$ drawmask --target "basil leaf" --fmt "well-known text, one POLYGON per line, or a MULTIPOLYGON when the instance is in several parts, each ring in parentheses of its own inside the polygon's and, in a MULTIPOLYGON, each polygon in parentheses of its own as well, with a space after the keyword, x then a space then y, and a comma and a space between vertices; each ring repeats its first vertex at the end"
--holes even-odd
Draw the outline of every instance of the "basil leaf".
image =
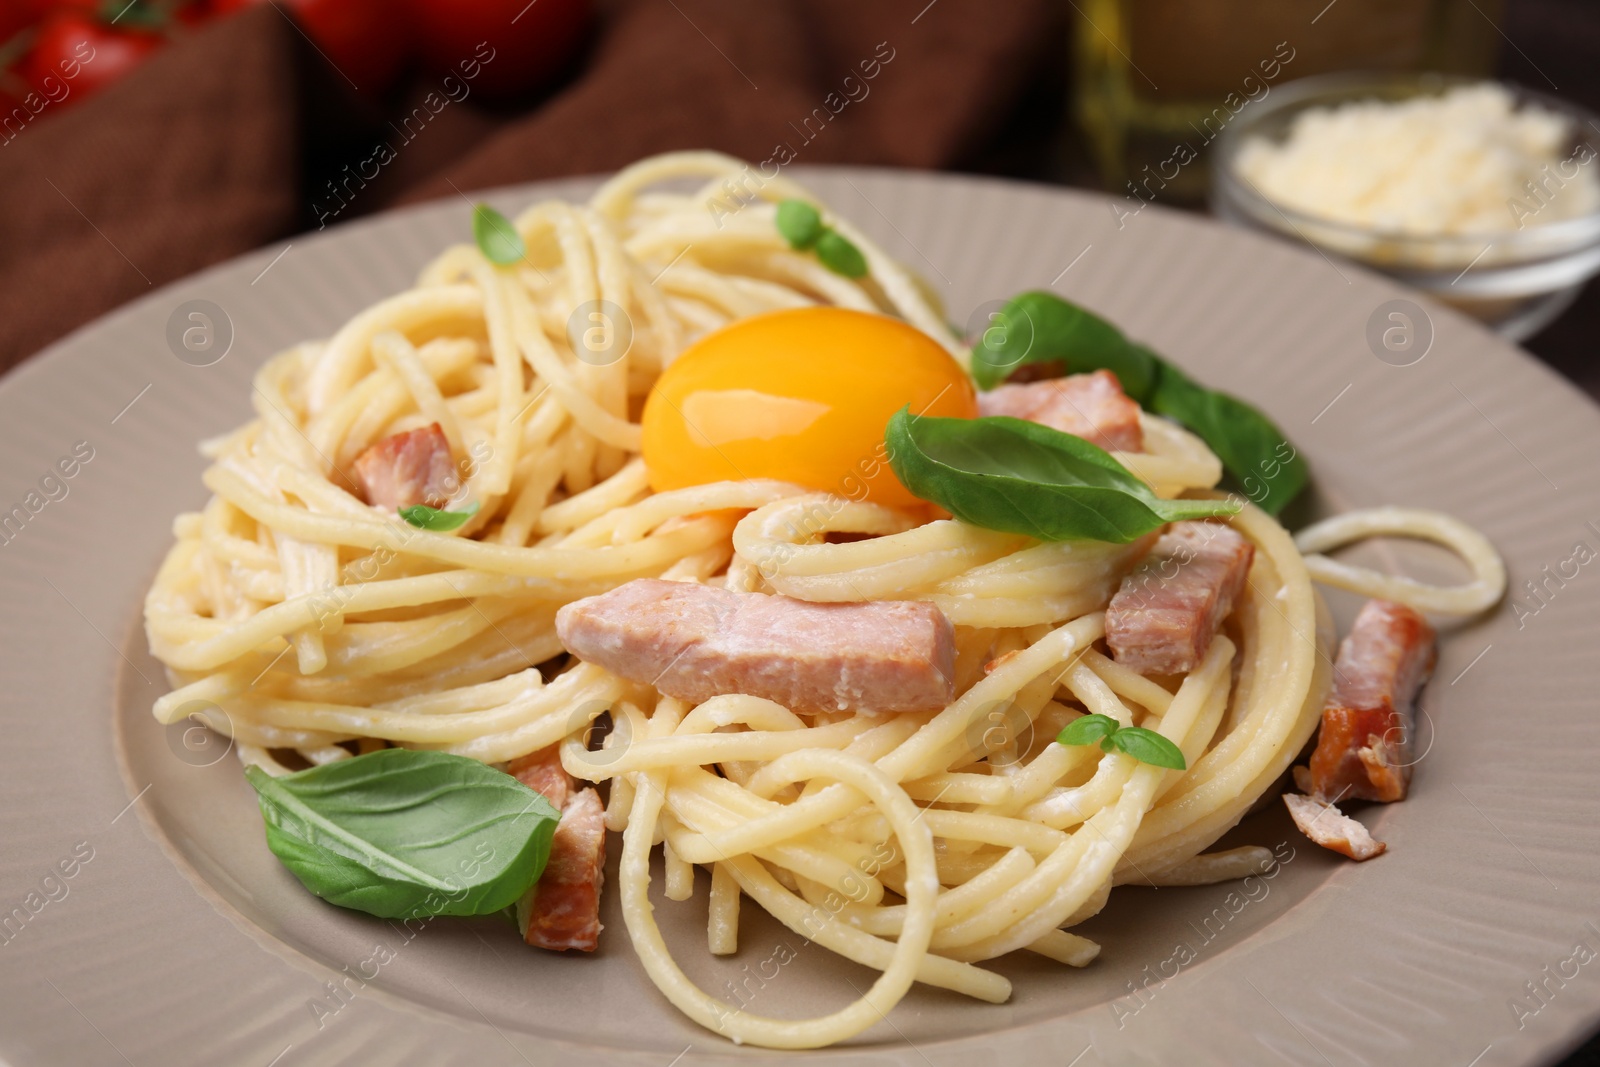
POLYGON ((830 271, 852 279, 864 276, 869 271, 864 256, 853 243, 832 229, 827 229, 816 238, 815 248, 818 258, 830 271))
POLYGON ((1069 724, 1058 734, 1057 743, 1073 746, 1093 744, 1116 733, 1119 728, 1118 722, 1112 717, 1101 714, 1090 714, 1080 717, 1069 724))
POLYGON ((974 347, 971 362, 973 380, 985 391, 1002 383, 1019 365, 1061 361, 1072 374, 1107 369, 1116 375, 1125 393, 1142 404, 1153 389, 1160 362, 1149 350, 1130 342, 1114 324, 1049 292, 1035 290, 1015 296, 997 313, 974 347))
POLYGON ((1252 502, 1274 516, 1304 488, 1310 478, 1307 465, 1270 419, 1252 406, 1229 395, 1199 386, 1171 364, 1164 364, 1149 408, 1183 425, 1203 439, 1252 502))
POLYGON ((497 265, 506 266, 514 264, 523 259, 526 253, 526 246, 520 234, 507 217, 486 203, 480 203, 475 206, 473 216, 473 227, 474 239, 486 258, 497 265))
POLYGON ((464 524, 478 512, 480 505, 475 500, 466 509, 459 511, 440 510, 424 505, 417 505, 400 508, 398 513, 406 522, 415 527, 436 532, 448 532, 456 529, 464 524))
POLYGON ((1007 417, 968 419, 915 417, 904 407, 891 418, 885 436, 890 466, 910 493, 940 506, 969 525, 1028 535, 1043 541, 1084 540, 1129 543, 1169 522, 1237 513, 1239 505, 1220 500, 1167 500, 1156 497, 1149 487, 1101 449, 1082 439, 1038 424, 1007 417))
POLYGON ((823 233, 824 229, 819 211, 811 204, 799 199, 785 199, 778 204, 776 214, 776 228, 794 250, 810 249, 823 233))
POLYGON ((1125 727, 1117 730, 1102 741, 1102 748, 1108 751, 1115 750, 1126 754, 1143 763, 1178 770, 1188 769, 1182 752, 1174 742, 1159 733, 1140 727, 1125 727))
POLYGON ((385 918, 491 914, 515 903, 542 874, 559 814, 546 798, 509 775, 463 756, 398 748, 386 749, 275 778, 251 765, 245 776, 257 792, 269 847, 312 893, 332 903, 385 918))

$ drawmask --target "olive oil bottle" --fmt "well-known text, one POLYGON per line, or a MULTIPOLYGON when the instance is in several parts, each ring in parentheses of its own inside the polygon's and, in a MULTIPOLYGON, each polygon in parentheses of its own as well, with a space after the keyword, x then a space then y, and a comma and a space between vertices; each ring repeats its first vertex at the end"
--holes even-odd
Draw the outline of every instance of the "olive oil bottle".
POLYGON ((1497 27, 1504 0, 1070 0, 1076 109, 1107 190, 1126 193, 1130 182, 1143 180, 1145 189, 1159 183, 1161 199, 1179 203, 1200 201, 1206 194, 1205 147, 1233 117, 1279 85, 1294 79, 1339 70, 1431 70, 1482 76, 1492 71, 1501 39, 1497 27))

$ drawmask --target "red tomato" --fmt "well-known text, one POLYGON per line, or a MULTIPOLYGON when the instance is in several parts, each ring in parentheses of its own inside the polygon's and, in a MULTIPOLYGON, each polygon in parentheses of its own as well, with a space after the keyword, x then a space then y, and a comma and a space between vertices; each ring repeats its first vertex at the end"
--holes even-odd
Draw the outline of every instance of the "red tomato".
MULTIPOLYGON (((281 0, 282 4, 328 61, 362 93, 380 95, 391 86, 409 56, 410 35, 403 17, 397 17, 389 0, 281 0)), ((211 0, 211 8, 220 14, 252 6, 266 0, 211 0)))
POLYGON ((48 16, 40 26, 34 46, 17 69, 35 91, 59 106, 87 98, 121 78, 162 45, 164 39, 155 33, 125 32, 103 24, 86 15, 70 11, 58 11, 48 16))
POLYGON ((0 0, 0 45, 3 45, 33 23, 36 16, 26 0, 0 0))
POLYGON ((408 0, 416 39, 427 65, 437 74, 450 73, 468 81, 471 90, 492 97, 512 96, 545 85, 560 72, 582 41, 592 10, 587 0, 408 0))

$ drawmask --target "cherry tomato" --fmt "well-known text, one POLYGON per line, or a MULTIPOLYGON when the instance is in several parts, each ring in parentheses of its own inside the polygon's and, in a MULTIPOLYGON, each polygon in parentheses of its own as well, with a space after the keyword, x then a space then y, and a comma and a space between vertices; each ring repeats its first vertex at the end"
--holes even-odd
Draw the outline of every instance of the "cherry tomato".
POLYGON ((89 16, 71 11, 55 11, 40 24, 33 48, 19 65, 18 71, 36 92, 60 106, 88 98, 121 78, 161 46, 164 40, 160 35, 143 32, 125 32, 103 24, 89 16))
MULTIPOLYGON (((409 56, 410 35, 403 16, 397 16, 394 5, 385 0, 281 0, 282 4, 328 61, 361 93, 378 96, 391 86, 409 56)), ((212 9, 220 14, 255 5, 267 0, 212 0, 212 9)))
POLYGON ((428 67, 437 74, 450 73, 467 80, 472 90, 493 98, 513 96, 548 84, 561 71, 580 45, 591 17, 590 0, 415 0, 408 0, 418 46, 428 67))
POLYGON ((33 23, 36 16, 30 5, 23 0, 0 0, 0 46, 4 45, 33 23))

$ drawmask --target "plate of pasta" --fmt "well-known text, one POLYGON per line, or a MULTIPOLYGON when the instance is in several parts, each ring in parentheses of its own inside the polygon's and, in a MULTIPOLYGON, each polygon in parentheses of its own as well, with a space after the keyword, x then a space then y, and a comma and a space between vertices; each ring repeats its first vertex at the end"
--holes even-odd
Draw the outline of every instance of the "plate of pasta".
POLYGON ((1597 618, 1585 568, 1600 544, 1594 408, 1474 324, 1349 267, 1175 213, 1122 219, 1094 197, 972 179, 763 165, 687 151, 646 159, 608 178, 505 190, 365 221, 197 275, 79 332, 0 386, 17 500, 0 566, 27 608, 7 618, 9 836, 6 1007, 16 1062, 86 1062, 113 1049, 136 1062, 682 1062, 826 1055, 863 1063, 1324 1062, 1526 1063, 1562 1052, 1600 1015, 1600 984, 1582 984, 1600 939, 1585 910, 1600 874, 1596 728, 1584 707, 1597 618))

